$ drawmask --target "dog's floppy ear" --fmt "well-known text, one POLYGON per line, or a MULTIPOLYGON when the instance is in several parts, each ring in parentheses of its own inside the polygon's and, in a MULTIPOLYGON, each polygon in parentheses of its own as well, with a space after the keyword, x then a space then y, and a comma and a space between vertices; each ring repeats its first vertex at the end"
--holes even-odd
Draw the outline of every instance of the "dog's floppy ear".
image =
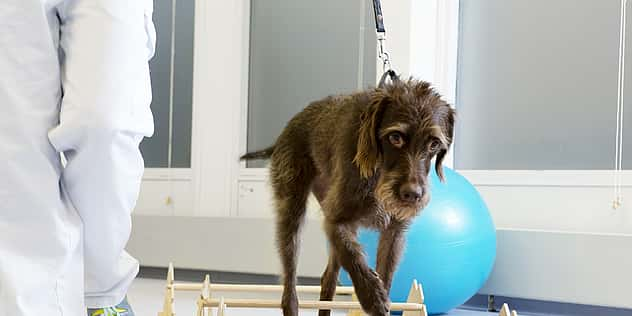
POLYGON ((435 121, 439 126, 441 135, 437 138, 441 139, 442 145, 440 150, 437 154, 435 160, 435 169, 439 178, 443 183, 445 180, 442 164, 452 143, 454 129, 454 125, 456 113, 449 105, 445 104, 436 112, 435 117, 435 121))
POLYGON ((373 94, 369 105, 360 116, 360 123, 356 154, 353 161, 355 165, 359 168, 361 177, 368 178, 372 176, 375 172, 380 154, 379 149, 379 144, 377 135, 382 115, 386 106, 388 97, 382 92, 378 91, 373 94))

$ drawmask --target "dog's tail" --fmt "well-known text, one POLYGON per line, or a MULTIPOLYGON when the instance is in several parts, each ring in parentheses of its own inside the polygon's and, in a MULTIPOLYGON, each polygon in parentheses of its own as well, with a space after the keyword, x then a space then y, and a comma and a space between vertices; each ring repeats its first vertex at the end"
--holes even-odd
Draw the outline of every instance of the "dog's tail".
POLYGON ((266 159, 271 157, 274 151, 275 146, 271 146, 267 148, 262 150, 247 153, 240 157, 240 160, 262 159, 266 159))

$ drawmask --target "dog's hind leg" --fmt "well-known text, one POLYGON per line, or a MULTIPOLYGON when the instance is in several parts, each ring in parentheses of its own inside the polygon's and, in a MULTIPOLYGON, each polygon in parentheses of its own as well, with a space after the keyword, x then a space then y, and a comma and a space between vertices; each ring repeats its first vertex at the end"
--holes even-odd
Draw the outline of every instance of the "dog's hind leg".
POLYGON ((285 150, 272 156, 271 177, 276 205, 277 218, 276 229, 277 244, 283 270, 283 283, 284 289, 282 299, 283 316, 298 316, 298 297, 296 293, 296 286, 297 278, 296 273, 298 252, 300 245, 300 233, 305 217, 307 200, 314 172, 312 162, 302 156, 292 155, 292 150, 285 150))
POLYGON ((282 194, 282 197, 277 197, 277 220, 276 227, 278 248, 283 269, 283 282, 284 288, 282 300, 283 316, 298 316, 298 298, 296 292, 296 286, 297 278, 296 273, 298 252, 300 245, 300 238, 299 234, 304 221, 306 210, 307 192, 298 192, 294 190, 294 194, 282 194))
MULTIPOLYGON (((332 249, 330 247, 330 252, 329 261, 326 269, 321 278, 321 284, 320 301, 332 301, 335 294, 339 273, 341 267, 332 249)), ((319 310, 319 316, 330 316, 330 310, 319 310)))
POLYGON ((277 236, 277 243, 281 261, 283 268, 283 282, 284 288, 282 300, 283 316, 298 316, 298 298, 295 290, 297 279, 296 272, 298 252, 300 245, 300 238, 299 234, 305 218, 306 208, 307 193, 295 192, 294 196, 285 196, 277 201, 277 224, 276 228, 277 236))

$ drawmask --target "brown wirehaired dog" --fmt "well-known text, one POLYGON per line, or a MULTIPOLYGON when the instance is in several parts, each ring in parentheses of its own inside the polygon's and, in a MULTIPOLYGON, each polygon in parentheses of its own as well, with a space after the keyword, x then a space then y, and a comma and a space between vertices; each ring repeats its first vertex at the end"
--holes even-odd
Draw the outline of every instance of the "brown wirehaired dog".
MULTIPOLYGON (((349 95, 333 96, 312 103, 290 120, 274 145, 264 150, 245 154, 242 159, 271 158, 270 171, 277 212, 277 242, 283 268, 283 285, 282 307, 284 316, 298 316, 298 301, 295 288, 299 233, 305 217, 308 194, 313 191, 324 213, 324 228, 330 244, 329 262, 321 280, 320 300, 332 300, 341 266, 348 272, 354 285, 358 299, 364 311, 373 316, 389 315, 389 293, 393 274, 400 259, 404 243, 404 234, 411 221, 429 202, 428 177, 433 157, 438 175, 443 179, 442 162, 452 142, 455 112, 426 82, 410 79, 406 81, 397 80, 382 87, 349 95), (375 272, 368 266, 361 246, 357 240, 358 227, 367 227, 381 231, 375 272)), ((320 311, 319 315, 329 315, 329 311, 320 311)))

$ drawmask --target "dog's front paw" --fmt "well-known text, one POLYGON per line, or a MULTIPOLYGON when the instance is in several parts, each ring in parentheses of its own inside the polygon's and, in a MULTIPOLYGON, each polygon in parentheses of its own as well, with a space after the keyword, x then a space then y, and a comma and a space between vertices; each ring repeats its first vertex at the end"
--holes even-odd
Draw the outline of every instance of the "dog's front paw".
POLYGON ((357 289, 357 295, 366 313, 372 316, 390 316, 390 301, 388 293, 385 289, 380 279, 376 273, 372 272, 367 277, 366 281, 362 287, 357 289))
POLYGON ((390 316, 390 300, 387 292, 381 285, 375 289, 375 293, 374 303, 372 309, 369 313, 372 316, 390 316))

